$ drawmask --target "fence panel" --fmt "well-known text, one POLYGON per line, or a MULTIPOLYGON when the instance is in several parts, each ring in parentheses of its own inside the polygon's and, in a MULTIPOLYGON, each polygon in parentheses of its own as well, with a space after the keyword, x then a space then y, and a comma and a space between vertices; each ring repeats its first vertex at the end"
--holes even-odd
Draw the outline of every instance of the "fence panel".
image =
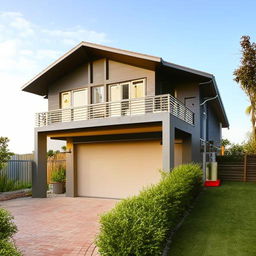
POLYGON ((6 167, 1 170, 1 175, 5 175, 8 179, 22 182, 27 183, 32 183, 32 177, 33 159, 33 155, 31 154, 26 154, 24 155, 13 155, 6 165, 6 167))
POLYGON ((231 162, 227 159, 224 158, 226 157, 219 157, 218 162, 218 171, 219 177, 221 180, 232 181, 249 181, 256 182, 256 155, 244 155, 241 159, 237 161, 231 162))

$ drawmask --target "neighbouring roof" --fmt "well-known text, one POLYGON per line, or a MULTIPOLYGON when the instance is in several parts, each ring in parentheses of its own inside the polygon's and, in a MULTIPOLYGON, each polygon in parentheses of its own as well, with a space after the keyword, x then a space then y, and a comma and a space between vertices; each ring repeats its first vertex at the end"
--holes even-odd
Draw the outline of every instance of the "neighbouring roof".
POLYGON ((158 67, 162 67, 179 72, 184 76, 188 75, 200 78, 202 82, 213 81, 209 84, 209 88, 212 92, 214 94, 219 96, 217 100, 218 104, 217 108, 221 113, 220 118, 224 127, 229 127, 229 123, 225 111, 217 86, 214 76, 212 74, 193 69, 165 61, 160 57, 124 50, 83 41, 62 56, 25 84, 22 88, 22 90, 28 92, 43 96, 48 95, 48 85, 51 84, 70 70, 74 69, 87 61, 90 61, 102 57, 109 58, 116 61, 121 61, 125 63, 154 70, 158 67))

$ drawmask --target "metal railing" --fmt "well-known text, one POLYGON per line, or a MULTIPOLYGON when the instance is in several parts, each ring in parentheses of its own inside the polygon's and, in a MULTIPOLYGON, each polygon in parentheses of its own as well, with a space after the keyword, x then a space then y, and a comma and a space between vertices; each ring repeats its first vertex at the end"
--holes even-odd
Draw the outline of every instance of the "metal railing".
POLYGON ((50 125, 56 123, 60 123, 78 121, 105 118, 127 116, 143 115, 149 113, 169 112, 173 115, 189 124, 194 125, 194 113, 184 105, 184 104, 174 97, 168 94, 165 95, 149 96, 143 98, 131 99, 113 102, 108 102, 96 104, 92 104, 84 106, 54 110, 53 111, 37 113, 36 116, 36 127, 41 127, 50 125))

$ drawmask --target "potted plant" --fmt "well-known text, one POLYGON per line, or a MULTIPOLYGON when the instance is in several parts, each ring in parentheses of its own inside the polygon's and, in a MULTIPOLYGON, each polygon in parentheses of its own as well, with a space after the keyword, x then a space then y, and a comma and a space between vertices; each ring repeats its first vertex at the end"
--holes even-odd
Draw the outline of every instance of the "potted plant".
POLYGON ((51 175, 51 179, 53 186, 53 193, 57 194, 61 194, 65 192, 65 188, 66 174, 66 169, 63 167, 59 167, 59 168, 52 171, 51 175))

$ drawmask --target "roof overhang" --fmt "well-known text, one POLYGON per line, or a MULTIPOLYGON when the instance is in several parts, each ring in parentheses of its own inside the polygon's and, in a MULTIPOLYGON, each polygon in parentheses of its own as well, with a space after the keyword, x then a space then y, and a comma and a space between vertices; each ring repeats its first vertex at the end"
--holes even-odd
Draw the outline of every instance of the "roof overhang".
POLYGON ((174 69, 176 72, 180 72, 179 76, 190 78, 194 77, 198 82, 200 86, 204 86, 206 94, 210 97, 218 96, 215 101, 210 102, 210 103, 213 107, 217 116, 222 124, 223 129, 224 128, 229 128, 229 123, 224 107, 219 91, 217 85, 214 75, 212 74, 197 70, 186 67, 172 63, 162 60, 162 65, 168 68, 174 69))
POLYGON ((54 62, 28 82, 22 87, 22 90, 28 92, 43 96, 47 95, 48 91, 48 86, 53 83, 59 78, 71 70, 74 69, 84 63, 99 59, 100 58, 109 58, 113 60, 120 61, 124 63, 155 70, 156 66, 161 63, 161 58, 144 54, 128 51, 110 47, 100 45, 87 42, 82 42, 76 46, 54 62))
POLYGON ((229 123, 225 111, 214 76, 212 74, 193 69, 165 61, 158 57, 139 53, 105 46, 87 42, 82 42, 76 46, 54 62, 28 82, 22 87, 22 90, 42 96, 46 96, 48 93, 48 86, 55 82, 61 77, 69 72, 69 71, 74 69, 85 63, 102 58, 109 58, 109 59, 152 70, 156 70, 158 68, 167 69, 179 78, 196 81, 200 84, 202 82, 211 81, 208 85, 207 89, 213 96, 218 95, 218 97, 214 104, 215 109, 218 116, 222 123, 223 127, 229 127, 229 123))

